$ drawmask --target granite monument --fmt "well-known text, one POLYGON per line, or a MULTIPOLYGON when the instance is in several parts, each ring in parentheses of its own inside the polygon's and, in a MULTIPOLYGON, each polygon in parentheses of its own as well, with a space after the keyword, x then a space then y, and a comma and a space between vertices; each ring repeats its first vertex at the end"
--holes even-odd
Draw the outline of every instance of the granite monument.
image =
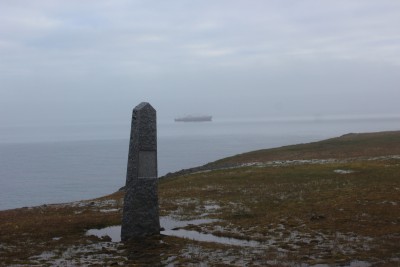
POLYGON ((159 234, 160 230, 158 200, 157 141, 156 111, 149 103, 143 102, 135 107, 132 114, 132 120, 127 169, 123 215, 121 231, 121 241, 127 241, 136 238, 155 235, 159 234))

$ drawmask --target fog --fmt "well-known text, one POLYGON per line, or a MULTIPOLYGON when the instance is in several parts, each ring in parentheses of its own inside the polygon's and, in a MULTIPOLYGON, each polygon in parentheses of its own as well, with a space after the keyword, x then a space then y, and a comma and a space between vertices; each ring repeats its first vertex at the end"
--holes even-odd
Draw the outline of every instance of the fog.
POLYGON ((400 2, 391 0, 287 1, 244 0, 200 1, 111 1, 107 0, 85 1, 59 1, 47 0, 27 1, 0 1, 0 126, 83 123, 102 123, 129 122, 132 108, 142 101, 148 101, 157 109, 159 119, 167 121, 186 114, 211 114, 216 119, 306 117, 322 118, 336 116, 400 116, 400 88, 400 2))

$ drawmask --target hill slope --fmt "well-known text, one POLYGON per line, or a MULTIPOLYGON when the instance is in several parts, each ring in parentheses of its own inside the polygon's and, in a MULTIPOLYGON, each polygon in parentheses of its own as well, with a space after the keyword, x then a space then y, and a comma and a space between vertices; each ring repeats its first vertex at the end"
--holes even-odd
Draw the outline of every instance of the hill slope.
POLYGON ((229 163, 238 163, 261 162, 276 160, 288 160, 311 159, 325 159, 334 158, 341 159, 355 157, 372 157, 392 155, 400 155, 400 131, 392 131, 388 132, 348 134, 339 137, 311 143, 286 146, 277 148, 259 150, 230 157, 211 163, 213 165, 221 165, 229 163))

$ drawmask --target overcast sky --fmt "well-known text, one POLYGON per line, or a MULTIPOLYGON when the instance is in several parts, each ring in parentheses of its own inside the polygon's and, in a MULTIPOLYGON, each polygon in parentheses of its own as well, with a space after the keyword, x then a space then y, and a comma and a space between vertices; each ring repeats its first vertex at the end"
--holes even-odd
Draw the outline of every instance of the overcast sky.
POLYGON ((157 109, 159 119, 171 120, 176 116, 188 114, 210 114, 217 118, 243 118, 250 117, 265 118, 303 116, 320 117, 338 115, 400 115, 400 0, 338 0, 332 1, 310 0, 173 0, 169 1, 99 0, 76 1, 38 0, 32 1, 0 0, 0 125, 90 122, 103 123, 129 121, 132 108, 142 101, 148 101, 157 109))

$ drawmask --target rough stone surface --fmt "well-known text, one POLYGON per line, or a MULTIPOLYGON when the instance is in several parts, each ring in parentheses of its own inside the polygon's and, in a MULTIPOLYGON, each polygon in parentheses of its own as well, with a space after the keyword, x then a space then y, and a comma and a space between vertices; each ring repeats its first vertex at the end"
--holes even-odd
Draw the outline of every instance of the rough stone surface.
POLYGON ((136 238, 159 234, 160 230, 159 218, 158 201, 157 178, 158 174, 157 169, 157 142, 156 119, 156 110, 148 103, 143 102, 133 109, 131 132, 127 167, 126 186, 126 192, 124 202, 123 215, 121 231, 121 241, 127 241, 136 238))

